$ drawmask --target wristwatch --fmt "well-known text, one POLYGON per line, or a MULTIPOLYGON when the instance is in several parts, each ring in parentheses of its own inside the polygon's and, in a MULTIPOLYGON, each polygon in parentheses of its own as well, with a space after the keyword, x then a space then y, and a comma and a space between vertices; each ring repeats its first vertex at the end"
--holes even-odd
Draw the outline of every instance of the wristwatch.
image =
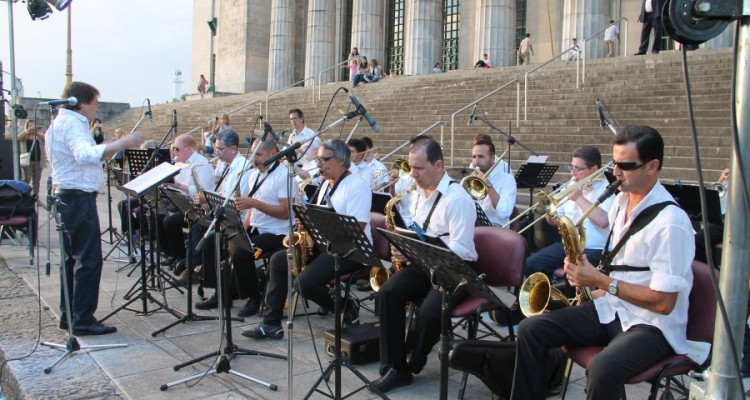
POLYGON ((615 296, 617 296, 618 292, 618 288, 619 280, 615 279, 613 279, 609 285, 607 289, 607 292, 612 295, 615 296))

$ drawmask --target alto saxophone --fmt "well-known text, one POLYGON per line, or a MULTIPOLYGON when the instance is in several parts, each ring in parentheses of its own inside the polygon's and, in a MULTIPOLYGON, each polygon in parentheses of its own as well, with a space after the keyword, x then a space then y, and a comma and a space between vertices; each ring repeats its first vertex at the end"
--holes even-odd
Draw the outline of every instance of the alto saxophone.
MULTIPOLYGON (((289 249, 293 252, 292 275, 296 277, 306 266, 311 250, 309 245, 308 234, 304 229, 301 223, 299 222, 293 235, 293 240, 290 244, 289 235, 285 236, 282 242, 283 246, 289 249)), ((304 200, 305 187, 318 175, 315 175, 302 181, 299 186, 299 191, 300 195, 304 200)))
MULTIPOLYGON (((195 170, 195 166, 196 167, 200 165, 193 165, 190 170, 192 178, 193 178, 194 184, 198 193, 203 191, 203 187, 202 186, 195 170)), ((204 203, 200 205, 204 212, 204 215, 207 215, 209 212, 208 204, 204 203)))
MULTIPOLYGON (((370 285, 374 291, 378 292, 379 289, 392 274, 398 272, 404 267, 403 263, 392 258, 391 260, 393 272, 388 271, 387 269, 376 267, 371 268, 370 275, 370 285)), ((393 197, 387 202, 384 209, 385 215, 385 223, 387 231, 395 231, 395 214, 392 208, 411 192, 416 189, 417 185, 414 181, 404 192, 393 197)))

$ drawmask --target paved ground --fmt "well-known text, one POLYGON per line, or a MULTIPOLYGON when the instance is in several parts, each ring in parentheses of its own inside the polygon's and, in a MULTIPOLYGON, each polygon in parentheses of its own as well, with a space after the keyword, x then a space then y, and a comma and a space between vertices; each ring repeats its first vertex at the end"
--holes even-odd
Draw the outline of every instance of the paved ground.
MULTIPOLYGON (((324 351, 324 331, 333 327, 332 318, 316 316, 296 318, 293 339, 293 387, 288 386, 288 361, 260 356, 239 356, 231 361, 232 370, 278 385, 277 392, 232 374, 207 376, 199 381, 174 386, 165 391, 159 390, 163 384, 212 369, 213 357, 175 372, 173 366, 223 347, 218 321, 205 321, 180 324, 155 337, 151 333, 177 320, 174 316, 162 310, 142 315, 143 305, 139 300, 131 306, 133 310, 121 310, 106 322, 118 327, 118 332, 112 335, 79 338, 80 345, 127 344, 126 348, 76 352, 46 375, 42 371, 60 356, 60 350, 39 345, 40 341, 65 342, 67 333, 56 328, 59 314, 59 281, 56 277, 59 261, 57 233, 52 226, 50 242, 47 230, 47 212, 40 208, 40 232, 38 265, 29 265, 27 248, 13 245, 5 240, 0 247, 0 358, 21 360, 9 362, 2 374, 2 388, 6 398, 44 399, 226 399, 231 398, 270 399, 303 398, 331 358, 324 351), (52 276, 44 276, 45 263, 51 260, 52 276)), ((138 271, 128 277, 131 268, 113 259, 124 255, 116 249, 104 266, 97 316, 101 318, 125 302, 122 298, 140 276, 138 271)), ((439 368, 436 351, 432 352, 425 371, 416 377, 412 385, 392 391, 388 397, 396 399, 433 399, 439 396, 439 368)), ((244 348, 284 355, 288 352, 288 341, 256 341, 240 336, 243 330, 256 326, 261 321, 257 316, 232 324, 234 343, 244 348)), ((180 312, 186 310, 186 295, 173 289, 163 292, 149 291, 154 297, 180 312)), ((466 399, 491 398, 490 391, 476 378, 470 377, 466 399)), ((575 367, 568 399, 583 399, 583 370, 575 367)), ((360 385, 358 379, 346 370, 342 374, 343 393, 349 393, 360 385)), ((102 230, 108 227, 107 195, 99 195, 98 200, 102 230)), ((458 371, 450 370, 449 398, 456 398, 461 375, 458 371)), ((378 363, 356 366, 368 379, 378 378, 378 363)), ((646 385, 627 387, 629 398, 638 399, 647 397, 646 385)), ((366 390, 351 396, 355 399, 370 399, 375 397, 366 390)), ((375 320, 372 315, 363 310, 361 314, 363 322, 375 320)), ((122 196, 113 192, 116 222, 116 202, 122 196)), ((233 314, 243 305, 241 301, 235 301, 233 314)), ((147 311, 154 311, 154 304, 147 304, 147 311)), ((211 311, 200 315, 218 315, 211 311)), ((104 244, 105 252, 113 246, 104 244)), ((317 393, 311 398, 324 398, 317 393)))

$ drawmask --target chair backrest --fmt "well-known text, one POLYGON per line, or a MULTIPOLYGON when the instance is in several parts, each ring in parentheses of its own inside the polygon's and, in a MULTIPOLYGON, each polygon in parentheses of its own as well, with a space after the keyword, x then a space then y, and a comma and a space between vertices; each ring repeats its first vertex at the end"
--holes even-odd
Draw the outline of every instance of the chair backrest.
MULTIPOLYGON (((508 220, 512 220, 518 216, 521 212, 518 206, 514 206, 513 210, 508 220)), ((509 229, 517 232, 519 229, 520 224, 519 221, 515 221, 509 226, 508 227, 509 229)))
POLYGON ((688 340, 712 343, 713 339, 717 299, 711 276, 710 266, 700 261, 693 261, 692 265, 693 279, 693 285, 689 297, 688 321, 687 326, 687 338, 688 340))
POLYGON ((474 242, 478 257, 475 267, 477 273, 485 273, 485 283, 492 286, 519 286, 521 282, 525 260, 525 241, 523 237, 513 230, 497 227, 482 226, 474 228, 474 242))
POLYGON ((390 256, 390 248, 389 243, 381 233, 376 228, 386 228, 384 215, 376 212, 370 212, 370 219, 371 233, 373 240, 373 246, 376 253, 380 259, 387 260, 390 256))

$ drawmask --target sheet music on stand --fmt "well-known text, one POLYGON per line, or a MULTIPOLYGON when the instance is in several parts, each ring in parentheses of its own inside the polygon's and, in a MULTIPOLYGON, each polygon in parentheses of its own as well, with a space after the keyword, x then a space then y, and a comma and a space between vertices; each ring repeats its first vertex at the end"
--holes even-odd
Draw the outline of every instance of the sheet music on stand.
MULTIPOLYGON (((254 251, 254 246, 247 233, 244 228, 240 212, 237 209, 234 200, 230 199, 227 203, 223 213, 224 217, 220 221, 220 227, 224 229, 227 238, 230 239, 239 234, 241 240, 240 244, 245 250, 254 251)), ((219 207, 224 204, 225 198, 214 192, 203 190, 212 213, 219 207)))
POLYGON ((179 190, 171 187, 163 187, 159 189, 165 197, 174 204, 187 219, 193 223, 201 224, 207 227, 210 225, 210 221, 207 219, 203 209, 200 204, 196 203, 193 199, 179 190))
MULTIPOLYGON (((147 163, 156 149, 151 148, 146 150, 136 149, 125 149, 125 158, 127 161, 128 167, 128 171, 131 177, 135 177, 143 173, 147 163)), ((162 164, 170 159, 169 149, 160 149, 154 160, 156 166, 162 164)))
POLYGON ((559 166, 555 165, 534 163, 527 163, 521 165, 516 174, 515 177, 517 184, 517 188, 521 189, 526 188, 532 189, 537 188, 542 188, 546 186, 554 175, 559 166))
POLYGON ((168 163, 163 163, 140 175, 121 187, 122 190, 133 196, 142 196, 147 192, 162 183, 175 176, 180 172, 180 168, 168 163))

